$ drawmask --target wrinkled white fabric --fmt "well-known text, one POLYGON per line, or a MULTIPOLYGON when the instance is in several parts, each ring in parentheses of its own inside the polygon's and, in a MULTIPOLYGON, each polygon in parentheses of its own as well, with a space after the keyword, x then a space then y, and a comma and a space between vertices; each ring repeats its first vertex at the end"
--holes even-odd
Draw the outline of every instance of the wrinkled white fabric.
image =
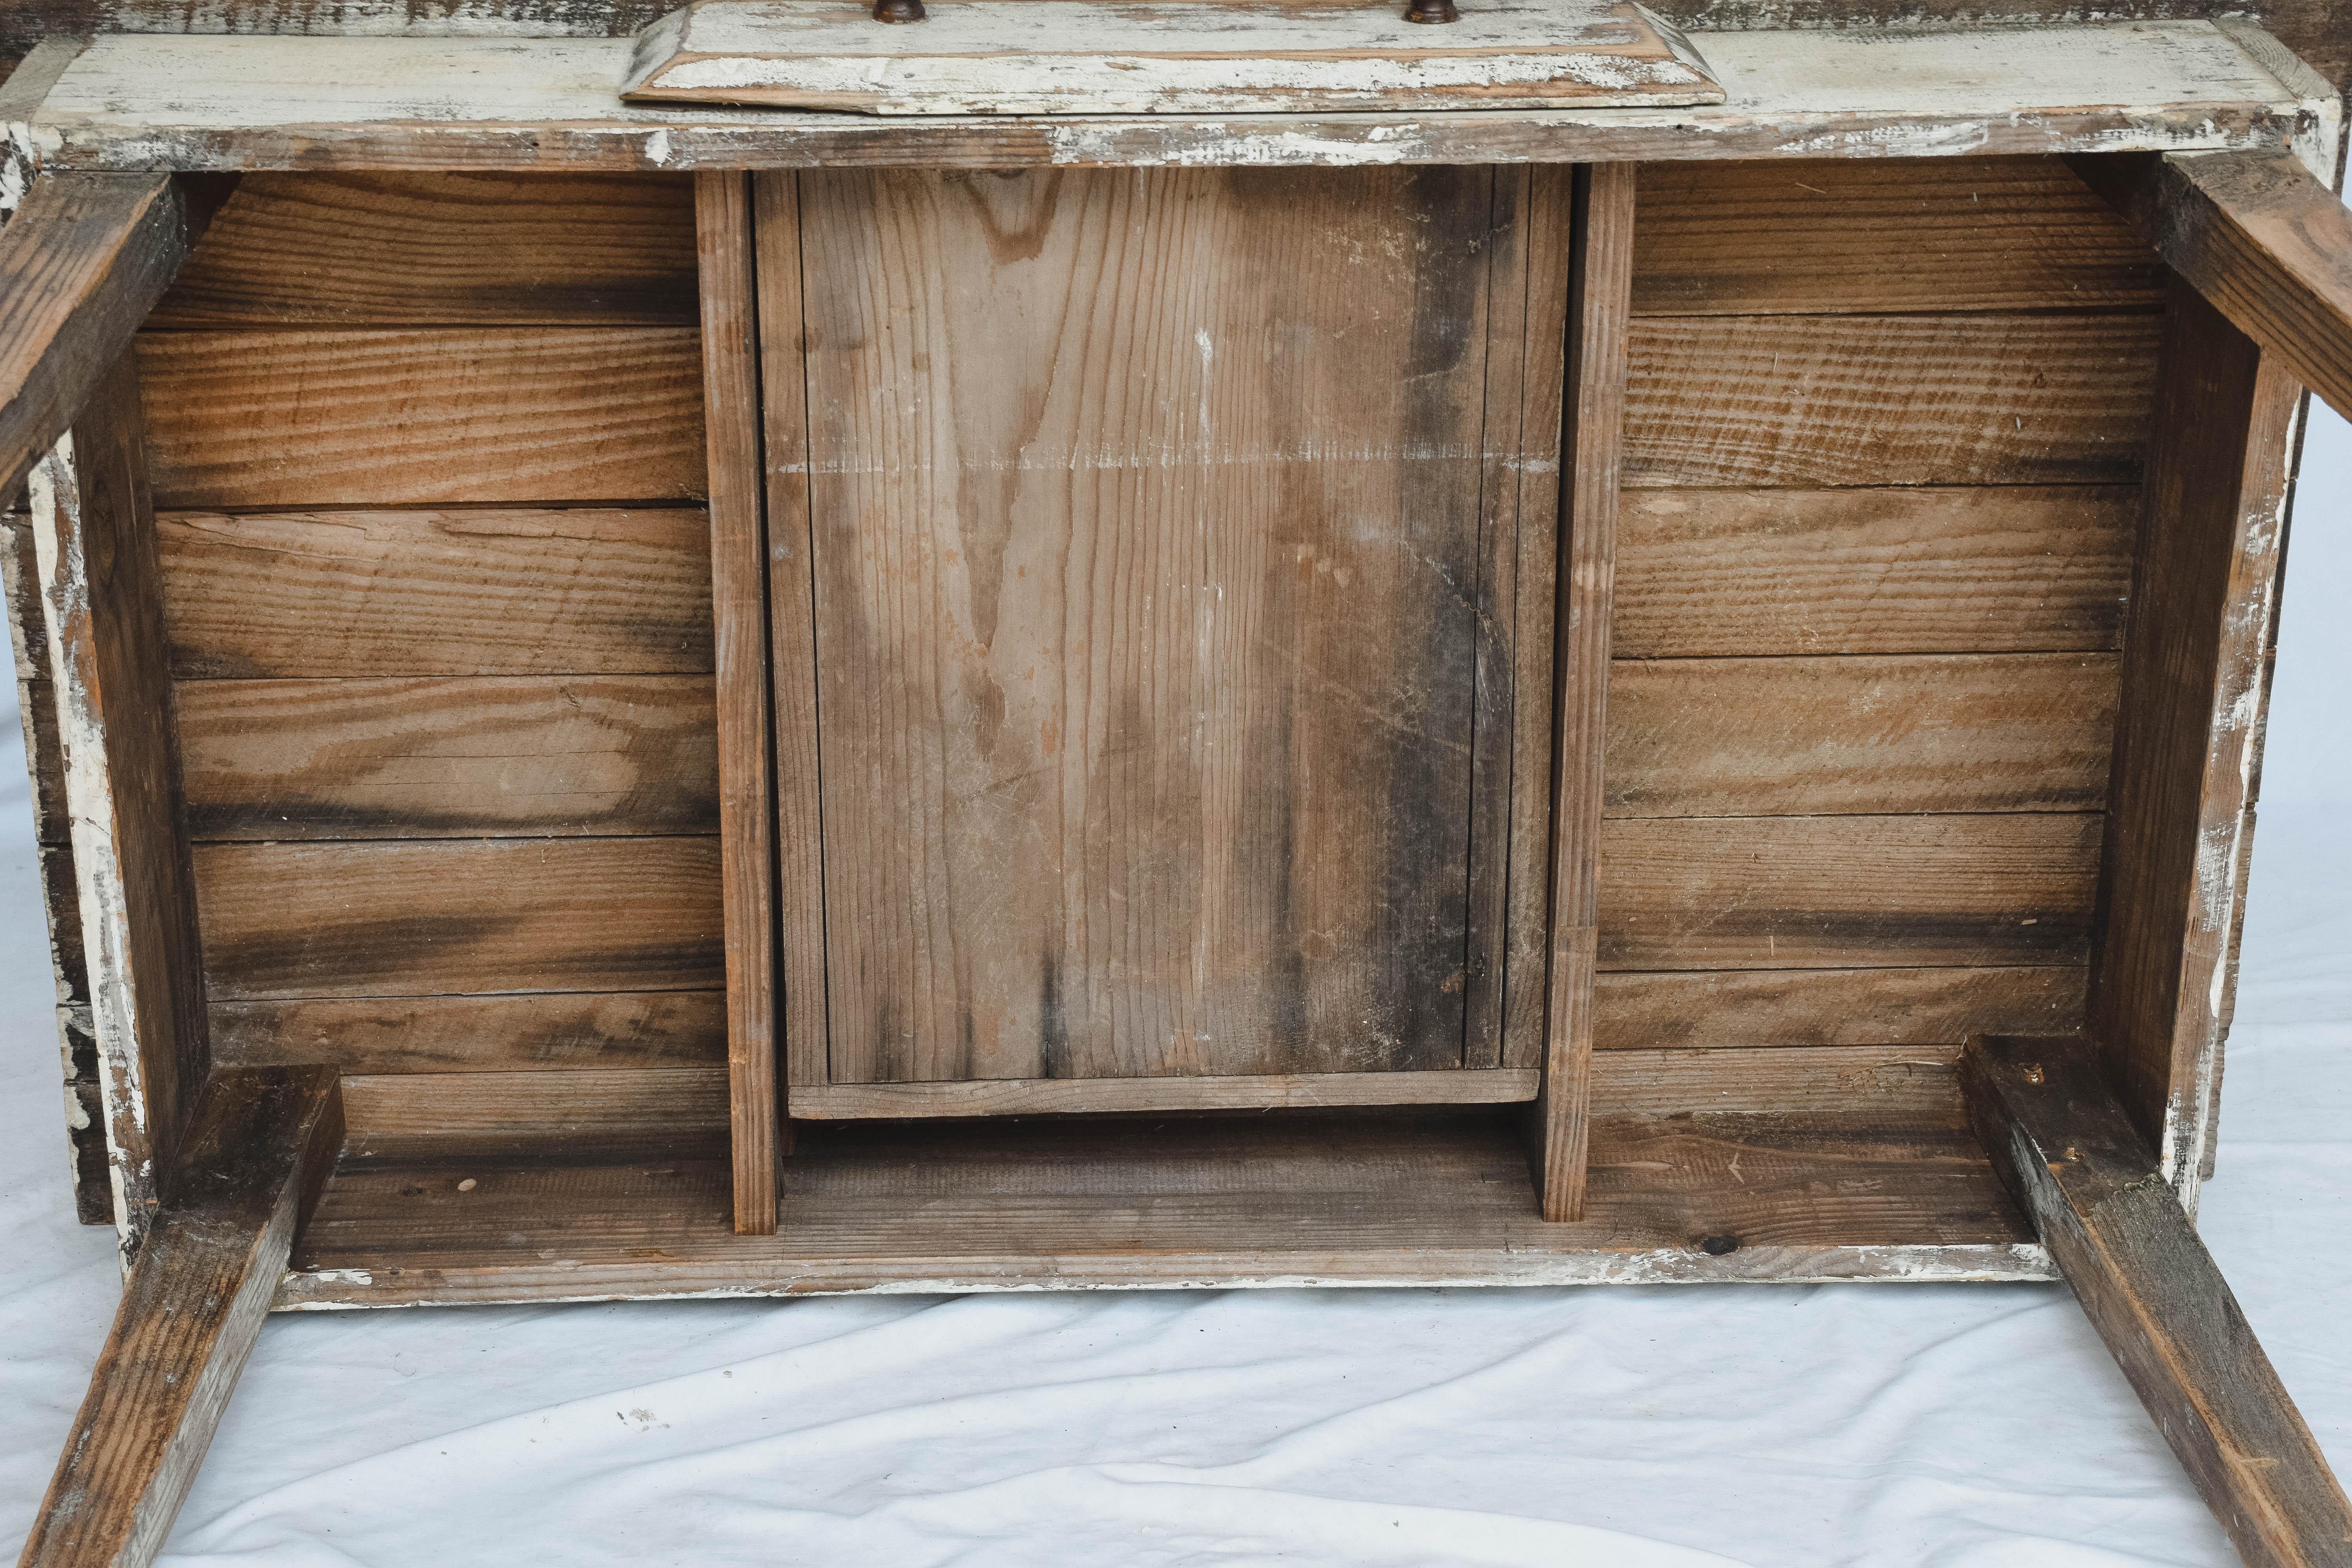
MULTIPOLYGON (((2063 1288, 1868 1286, 1053 1294, 450 1310, 280 1316, 269 1321, 164 1557, 169 1565, 791 1564, 824 1568, 1167 1568, 1272 1563, 1338 1568, 1695 1568, 1700 1564, 2084 1568, 2231 1563, 2229 1547, 2063 1288)), ((2314 435, 2296 535, 2218 1180, 2208 1189, 2202 1228, 2338 1469, 2352 1469, 2352 717, 2341 684, 2352 643, 2333 606, 2352 594, 2352 433, 2334 422, 2314 435)), ((117 1291, 109 1234, 73 1226, 65 1181, 53 1022, 23 783, 10 764, 0 790, 0 1546, 28 1527, 117 1291)))

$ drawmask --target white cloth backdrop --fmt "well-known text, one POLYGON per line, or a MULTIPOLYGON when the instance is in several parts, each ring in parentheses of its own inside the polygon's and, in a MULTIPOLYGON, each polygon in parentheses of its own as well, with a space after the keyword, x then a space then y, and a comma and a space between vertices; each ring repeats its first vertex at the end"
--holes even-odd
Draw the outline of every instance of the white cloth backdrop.
MULTIPOLYGON (((2231 1552, 2063 1287, 1874 1286, 1010 1295, 446 1310, 282 1316, 269 1321, 165 1555, 172 1565, 783 1564, 1058 1568, 1277 1563, 1352 1568, 1643 1568, 1651 1564, 2221 1564, 2231 1552)), ((2292 552, 2239 1010, 2205 1235, 2340 1473, 2352 1467, 2352 430, 2319 412, 2292 552)), ((12 734, 0 780, 0 1552, 27 1530, 118 1294, 109 1234, 72 1223, 34 850, 12 734)))

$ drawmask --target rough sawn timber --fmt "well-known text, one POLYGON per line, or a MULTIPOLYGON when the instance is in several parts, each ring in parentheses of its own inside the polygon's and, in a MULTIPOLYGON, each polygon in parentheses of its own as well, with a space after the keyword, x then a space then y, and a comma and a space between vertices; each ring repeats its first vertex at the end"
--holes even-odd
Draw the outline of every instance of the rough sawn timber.
POLYGON ((1970 1116, 1995 1165, 2167 1440, 2251 1568, 2342 1568, 2352 1562, 2352 1508, 2174 1191, 2109 1089, 2089 1047, 2079 1038, 1988 1037, 1970 1043, 1961 1067, 1970 1116))
POLYGON ((961 166, 1550 162, 2199 150, 2297 145, 2316 163, 2337 140, 2338 100, 2282 80, 2221 27, 2201 20, 1942 33, 1718 32, 1690 40, 1727 85, 1725 103, 1685 108, 1261 117, 877 118, 772 110, 615 106, 613 94, 632 49, 626 39, 104 37, 64 73, 28 133, 58 168, 588 168, 663 170, 852 165, 961 166))
POLYGON ((299 1067, 223 1073, 208 1085, 187 1150, 188 1163, 170 1202, 145 1237, 60 1462, 21 1559, 22 1568, 143 1568, 160 1551, 260 1331, 296 1237, 335 1160, 342 1137, 341 1105, 331 1069, 299 1067))

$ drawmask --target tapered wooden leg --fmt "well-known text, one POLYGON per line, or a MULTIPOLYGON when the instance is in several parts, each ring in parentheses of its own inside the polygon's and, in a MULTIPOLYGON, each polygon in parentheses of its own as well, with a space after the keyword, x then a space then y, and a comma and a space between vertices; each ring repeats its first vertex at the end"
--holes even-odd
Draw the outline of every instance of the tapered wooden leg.
POLYGON ((333 1163, 343 1133, 337 1073, 327 1068, 241 1069, 215 1075, 204 1094, 182 1184, 141 1245, 116 1318, 21 1562, 23 1568, 137 1568, 151 1562, 163 1544, 278 1286, 297 1230, 333 1163))
POLYGON ((1970 1041, 1962 1066, 1969 1113, 1999 1173, 2024 1208, 2091 1320, 2245 1561, 2261 1568, 2352 1564, 2352 1508, 2173 1191, 2095 1065, 2088 1041, 1990 1037, 1970 1041))

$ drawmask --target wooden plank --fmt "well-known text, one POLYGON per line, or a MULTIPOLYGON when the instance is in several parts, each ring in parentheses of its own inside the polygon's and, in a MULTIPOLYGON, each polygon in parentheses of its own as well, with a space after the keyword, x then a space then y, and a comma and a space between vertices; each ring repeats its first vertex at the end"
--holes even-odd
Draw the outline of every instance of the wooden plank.
POLYGON ((149 391, 150 437, 159 502, 174 508, 369 506, 534 501, 655 501, 699 498, 705 486, 698 354, 695 331, 683 328, 469 328, 353 331, 173 331, 141 334, 138 352, 149 391))
POLYGON ((702 990, 723 987, 718 846, 712 838, 639 838, 199 845, 194 860, 209 994, 215 1001, 553 991, 702 990))
POLYGON ((1614 971, 1596 977, 1596 1051, 1671 1047, 1752 1047, 1906 1046, 1957 1046, 1971 1036, 1996 1031, 2073 1032, 2084 1027, 2087 971, 2081 965, 2040 966, 1653 972, 1614 971))
POLYGON ((830 1048, 837 1081, 1211 1075, 1460 1066, 1468 950, 1466 866, 1473 779, 1474 663, 1485 630, 1463 587, 1478 580, 1484 342, 1492 171, 1160 172, 1006 176, 826 171, 802 175, 817 595, 830 1048))
POLYGON ((1621 511, 1614 644, 1620 657, 1645 658, 2107 650, 2118 648, 2140 499, 2132 487, 2001 488, 1832 490, 1628 491, 1621 511))
POLYGON ((1464 12, 1441 31, 1390 9, 1328 7, 1303 16, 1282 4, 1236 4, 1230 0, 1158 0, 1148 5, 1099 3, 1042 14, 1024 0, 934 0, 920 27, 873 27, 871 16, 831 0, 758 0, 758 4, 689 4, 642 36, 623 95, 631 100, 732 103, 897 115, 1238 113, 1401 110, 1414 111, 1721 103, 1725 94, 1687 44, 1624 0, 1522 0, 1464 12))
POLYGON ((1778 32, 1718 31, 1692 40, 1729 89, 1726 103, 1679 110, 1570 109, 1539 114, 1310 115, 1243 125, 1230 117, 920 117, 887 123, 827 112, 615 104, 633 48, 627 40, 471 37, 100 38, 60 79, 39 117, 58 163, 77 168, 165 160, 184 167, 785 168, 820 163, 982 167, 1188 163, 1265 166, 1354 161, 1447 164, 1703 158, 1942 155, 2227 147, 2290 142, 2332 112, 2258 65, 2221 29, 2203 20, 2123 26, 2081 25, 2005 29, 1996 49, 1973 34, 1927 30, 1843 34, 1803 24, 1778 32))
POLYGON ((1625 483, 1642 487, 2089 484, 2129 483, 2137 479, 2153 391, 2161 320, 2146 315, 1952 315, 1942 316, 1643 318, 1632 325, 1626 417, 1625 483))
POLYGON ((1340 1285, 1642 1283, 1708 1280, 2049 1279, 2053 1272, 1964 1124, 1953 1093, 1935 1118, 1738 1115, 1605 1117, 1595 1123, 1587 1216, 1571 1226, 1542 1222, 1528 1188, 1524 1151, 1507 1114, 1270 1115, 1197 1119, 821 1124, 805 1128, 776 1237, 739 1237, 729 1224, 725 1163, 345 1164, 331 1187, 280 1298, 285 1306, 588 1299, 659 1294, 785 1295, 855 1290, 1340 1285))
POLYGON ((2346 417, 2352 417, 2352 211, 2293 153, 2279 150, 2196 157, 2082 161, 2079 166, 2177 272, 2206 296, 2238 330, 2281 361, 2286 372, 2346 417))
POLYGON ((821 771, 818 725, 813 526, 808 465, 807 349, 798 179, 785 174, 752 179, 754 261, 765 450, 772 757, 776 857, 775 892, 785 1075, 791 1084, 822 1083, 828 1077, 821 771))
POLYGON ((503 836, 712 834, 719 825, 712 679, 706 676, 632 676, 187 681, 176 686, 190 836, 198 840, 406 838, 503 836))
MULTIPOLYGON (((1482 949, 1474 949, 1465 1065, 1489 1065, 1476 1026, 1496 999, 1501 1002, 1501 1066, 1539 1069, 1545 1054, 1545 1010, 1549 972, 1550 829, 1561 508, 1565 501, 1558 468, 1565 430, 1571 279, 1578 257, 1573 167, 1553 165, 1530 172, 1524 239, 1525 302, 1518 306, 1498 290, 1490 315, 1520 318, 1518 414, 1513 455, 1498 451, 1508 423, 1489 410, 1489 469, 1511 474, 1511 538, 1495 540, 1496 584, 1481 595, 1481 618, 1511 626, 1507 647, 1492 636, 1481 642, 1481 658, 1511 671, 1507 736, 1500 702, 1482 711, 1473 739, 1480 745, 1507 742, 1510 761, 1501 985, 1474 976, 1482 949)), ((1489 815, 1473 825, 1474 877, 1483 845, 1493 841, 1489 815)), ((1498 510, 1489 520, 1489 530, 1499 534, 1505 514, 1498 510)))
POLYGON ((697 311, 690 183, 677 175, 332 173, 258 175, 239 184, 146 323, 150 328, 694 325, 697 311))
POLYGON ((1599 936, 1603 798, 1618 481, 1623 447, 1636 169, 1603 164, 1578 171, 1574 191, 1575 263, 1570 283, 1568 419, 1562 450, 1565 542, 1558 579, 1548 957, 1540 1089, 1527 1123, 1530 1159, 1543 1217, 1551 1222, 1573 1222, 1582 1212, 1590 1108, 1594 967, 1599 936))
POLYGON ((219 193, 207 185, 162 175, 45 175, 34 182, 0 233, 0 293, 10 304, 0 322, 0 498, 14 497, 31 466, 58 440, 119 362, 141 321, 179 268, 219 193))
POLYGON ((2118 689, 2117 656, 2101 653, 1619 660, 1612 670, 1605 809, 1617 817, 1743 816, 1921 812, 2097 811, 2105 805, 2118 689))
POLYGON ((41 603, 41 579, 31 521, 21 517, 0 517, 0 612, 5 610, 31 793, 35 841, 44 846, 69 844, 70 835, 64 794, 63 762, 45 616, 41 603))
POLYGON ((1609 820, 1601 832, 1599 963, 1603 969, 1785 969, 2080 963, 2088 951, 2103 818, 2095 814, 1609 820))
POLYGON ((1961 1121, 1957 1075, 1958 1046, 1911 1044, 1813 1047, 1620 1050, 1594 1059, 1592 1100, 1595 1121, 1642 1115, 1669 1118, 1706 1116, 1811 1116, 1834 1106, 1836 1114, 1864 1125, 1958 1127, 1961 1121))
POLYGON ((2120 716, 2101 891, 2105 924, 2095 949, 2091 1025, 2127 1110, 2189 1205, 2195 1202, 2200 1160, 2218 1097, 2220 1054, 2234 1003, 2231 953, 2244 900, 2243 847, 2252 827, 2253 789, 2283 553, 2300 397, 2291 374, 2185 284, 2176 289, 2123 668, 2120 716))
POLYGON ((2352 1563, 2352 1507, 2191 1222, 2082 1040, 1989 1037, 1969 1047, 1964 1068, 1970 1113, 2002 1179, 2029 1215, 2086 1313, 2244 1561, 2257 1568, 2318 1568, 2352 1563))
POLYGON ((104 1347, 20 1562, 25 1568, 142 1568, 159 1553, 260 1331, 296 1237, 325 1180, 341 1140, 341 1110, 332 1073, 313 1068, 222 1074, 208 1089, 188 1149, 194 1164, 142 1246, 104 1347))
POLYGON ((725 993, 715 990, 471 996, 416 996, 215 1003, 208 1009, 215 1063, 222 1068, 323 1064, 354 1074, 433 1073, 715 1067, 726 1062, 725 993))
POLYGON ((578 1068, 562 1071, 480 1071, 345 1076, 342 1080, 352 1157, 408 1160, 459 1158, 681 1159, 726 1157, 729 1129, 729 1074, 719 1067, 636 1070, 578 1068))
POLYGON ((1331 1107, 1514 1103, 1535 1099, 1538 1074, 1527 1068, 1478 1071, 1413 1071, 1148 1079, 972 1080, 927 1083, 830 1084, 795 1090, 793 1114, 809 1121, 1278 1110, 1331 1107))
POLYGON ((2164 300, 2163 268, 2147 245, 2061 161, 2050 157, 1656 163, 1642 169, 1635 233, 1633 310, 1642 315, 1728 315, 2156 309, 2164 300))
POLYGON ((125 1247, 134 1247, 159 1203, 170 1199, 197 1091, 208 1070, 202 967, 183 812, 160 576, 141 428, 141 390, 130 356, 123 355, 96 390, 66 438, 34 468, 28 487, 58 705, 76 889, 102 1075, 115 1207, 125 1247))
POLYGON ((708 519, 698 508, 312 512, 249 516, 182 512, 159 519, 174 672, 182 678, 370 678, 373 677, 710 674, 713 664, 708 519))
POLYGON ((91 998, 79 910, 78 883, 74 857, 69 845, 45 846, 38 850, 51 952, 53 973, 57 980, 60 1004, 89 1006, 91 998))
POLYGON ((776 1037, 779 1006, 768 619, 763 456, 751 193, 747 175, 709 173, 695 179, 706 392, 717 665, 719 818, 728 1002, 731 1159, 735 1173, 735 1226, 743 1234, 772 1234, 776 1225, 777 1159, 790 1152, 790 1128, 776 1037))

